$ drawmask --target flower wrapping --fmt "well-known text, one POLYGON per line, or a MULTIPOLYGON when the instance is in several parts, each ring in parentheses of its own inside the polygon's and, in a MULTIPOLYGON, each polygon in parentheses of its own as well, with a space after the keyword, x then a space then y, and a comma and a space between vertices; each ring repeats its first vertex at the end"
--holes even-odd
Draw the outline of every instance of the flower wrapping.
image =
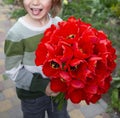
POLYGON ((110 85, 112 78, 111 74, 115 68, 116 66, 115 60, 116 58, 116 53, 115 55, 116 50, 112 47, 112 43, 104 32, 92 27, 92 25, 82 21, 81 19, 77 19, 73 16, 71 16, 65 21, 59 22, 57 26, 53 25, 45 31, 43 38, 41 40, 35 53, 36 57, 35 60, 35 64, 38 66, 42 65, 43 67, 42 69, 44 74, 50 78, 51 83, 50 88, 55 92, 60 92, 64 94, 65 99, 69 99, 74 103, 78 103, 82 101, 80 100, 85 100, 87 104, 91 103, 95 103, 101 98, 102 94, 106 93, 110 87, 110 85))

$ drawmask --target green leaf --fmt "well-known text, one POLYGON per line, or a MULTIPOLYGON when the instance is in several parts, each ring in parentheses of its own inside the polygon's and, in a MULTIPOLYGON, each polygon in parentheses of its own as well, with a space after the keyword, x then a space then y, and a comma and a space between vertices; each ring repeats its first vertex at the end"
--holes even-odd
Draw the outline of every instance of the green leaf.
POLYGON ((119 93, 118 89, 114 89, 112 92, 111 99, 111 103, 114 108, 118 108, 119 106, 118 102, 119 104, 119 93))
POLYGON ((59 105, 58 106, 58 108, 57 106, 58 110, 61 110, 66 101, 64 95, 64 93, 59 93, 56 97, 52 97, 52 100, 59 105))
POLYGON ((113 81, 120 81, 120 77, 113 77, 113 81))

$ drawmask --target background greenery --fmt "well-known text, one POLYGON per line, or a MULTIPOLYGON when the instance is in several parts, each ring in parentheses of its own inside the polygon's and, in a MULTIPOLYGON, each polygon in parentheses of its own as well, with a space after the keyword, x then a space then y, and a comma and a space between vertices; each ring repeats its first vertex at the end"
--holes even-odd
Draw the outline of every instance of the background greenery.
MULTIPOLYGON (((113 74, 113 79, 110 91, 108 93, 106 102, 107 101, 108 103, 108 97, 110 101, 109 103, 111 108, 112 105, 112 110, 116 110, 116 111, 120 112, 120 63, 119 65, 120 61, 120 0, 68 0, 72 2, 64 2, 62 12, 60 16, 65 20, 70 16, 72 15, 76 17, 76 18, 80 18, 85 22, 91 23, 95 28, 102 30, 107 34, 108 34, 109 39, 112 41, 113 45, 116 49, 117 57, 117 61, 116 59, 117 66, 114 73, 113 74)), ((25 14, 25 12, 23 8, 19 7, 19 3, 15 1, 18 1, 16 0, 5 0, 3 1, 7 4, 11 4, 17 6, 11 13, 11 18, 15 18, 16 19, 25 14)))

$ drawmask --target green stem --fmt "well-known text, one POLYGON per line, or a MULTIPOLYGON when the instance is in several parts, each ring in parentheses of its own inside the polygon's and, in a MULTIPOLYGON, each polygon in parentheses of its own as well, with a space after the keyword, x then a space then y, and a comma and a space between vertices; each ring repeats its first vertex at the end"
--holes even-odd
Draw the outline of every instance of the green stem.
POLYGON ((56 96, 57 97, 52 98, 54 102, 56 102, 58 104, 58 108, 57 106, 58 110, 61 110, 63 106, 63 105, 65 102, 66 101, 64 97, 64 93, 61 93, 56 96))

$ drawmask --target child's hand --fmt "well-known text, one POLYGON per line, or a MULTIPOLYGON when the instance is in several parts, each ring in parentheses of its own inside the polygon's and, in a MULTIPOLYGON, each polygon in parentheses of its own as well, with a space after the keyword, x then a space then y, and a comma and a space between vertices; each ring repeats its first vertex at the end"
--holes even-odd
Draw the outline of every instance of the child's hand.
POLYGON ((46 88, 45 92, 47 96, 53 96, 54 97, 58 95, 59 93, 60 92, 55 93, 55 92, 51 90, 50 85, 50 84, 49 82, 46 88))

